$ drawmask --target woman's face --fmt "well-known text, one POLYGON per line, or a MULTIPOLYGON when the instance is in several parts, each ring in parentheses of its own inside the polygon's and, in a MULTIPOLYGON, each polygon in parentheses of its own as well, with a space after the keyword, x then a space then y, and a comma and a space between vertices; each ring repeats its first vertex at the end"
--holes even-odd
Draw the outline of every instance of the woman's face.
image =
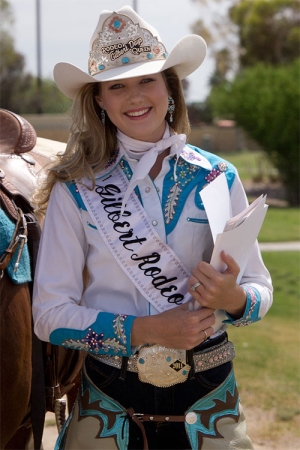
POLYGON ((143 141, 152 142, 156 142, 162 138, 165 130, 165 118, 168 106, 168 92, 162 73, 113 81, 101 82, 101 93, 96 98, 97 103, 106 110, 107 115, 117 128, 126 135, 132 138, 143 141))

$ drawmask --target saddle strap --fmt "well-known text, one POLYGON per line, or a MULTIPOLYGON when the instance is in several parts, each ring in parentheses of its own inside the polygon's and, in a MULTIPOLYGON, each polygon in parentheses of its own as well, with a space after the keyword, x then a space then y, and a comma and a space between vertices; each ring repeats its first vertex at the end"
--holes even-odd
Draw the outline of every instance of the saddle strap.
POLYGON ((0 258, 0 270, 3 271, 7 266, 11 260, 18 247, 19 249, 14 271, 17 271, 24 246, 27 241, 28 230, 27 229, 27 222, 24 214, 20 208, 15 207, 17 215, 17 220, 12 238, 8 246, 0 258))

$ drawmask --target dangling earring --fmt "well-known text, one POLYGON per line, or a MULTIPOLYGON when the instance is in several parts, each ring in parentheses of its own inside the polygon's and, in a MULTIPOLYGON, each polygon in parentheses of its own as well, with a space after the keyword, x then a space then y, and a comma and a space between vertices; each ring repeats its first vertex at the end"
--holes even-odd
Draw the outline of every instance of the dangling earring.
POLYGON ((170 115, 170 117, 169 120, 171 124, 173 121, 173 114, 175 110, 175 103, 172 97, 169 97, 168 100, 168 112, 170 115))
POLYGON ((105 111, 102 107, 101 110, 101 114, 100 112, 101 116, 101 121, 104 128, 105 126, 105 111))

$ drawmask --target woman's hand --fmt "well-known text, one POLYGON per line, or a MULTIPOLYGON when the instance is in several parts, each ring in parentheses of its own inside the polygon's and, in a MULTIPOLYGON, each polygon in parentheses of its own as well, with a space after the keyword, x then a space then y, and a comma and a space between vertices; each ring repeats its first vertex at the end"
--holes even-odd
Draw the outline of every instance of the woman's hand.
POLYGON ((131 338, 131 345, 134 346, 150 343, 163 345, 167 347, 189 350, 200 344, 208 337, 212 335, 214 331, 212 327, 215 321, 214 312, 212 309, 204 308, 194 311, 189 311, 189 303, 171 309, 162 313, 153 316, 141 317, 137 317, 133 323, 131 338))
POLYGON ((203 261, 199 263, 193 271, 193 275, 189 281, 189 291, 197 302, 203 307, 214 309, 223 309, 235 319, 238 319, 243 316, 246 304, 246 294, 243 288, 236 283, 236 280, 240 270, 238 265, 231 256, 222 251, 220 256, 227 266, 226 270, 222 273, 218 272, 209 264, 203 261), (194 290, 196 291, 191 290, 191 286, 195 285, 198 282, 202 283, 194 290))

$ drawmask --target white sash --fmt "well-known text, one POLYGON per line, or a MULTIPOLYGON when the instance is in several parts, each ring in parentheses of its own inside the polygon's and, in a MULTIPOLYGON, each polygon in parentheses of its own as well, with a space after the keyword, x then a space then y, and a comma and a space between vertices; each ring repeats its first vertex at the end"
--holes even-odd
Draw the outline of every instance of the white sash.
POLYGON ((88 179, 80 180, 77 186, 88 211, 95 221, 98 230, 104 241, 119 265, 130 278, 136 287, 142 294, 157 310, 161 312, 193 299, 188 292, 188 280, 191 275, 173 251, 159 236, 151 225, 149 219, 136 194, 132 192, 127 202, 123 215, 120 214, 124 194, 128 186, 128 180, 119 166, 114 171, 103 178, 96 180, 96 187, 91 191, 87 186, 88 179))

